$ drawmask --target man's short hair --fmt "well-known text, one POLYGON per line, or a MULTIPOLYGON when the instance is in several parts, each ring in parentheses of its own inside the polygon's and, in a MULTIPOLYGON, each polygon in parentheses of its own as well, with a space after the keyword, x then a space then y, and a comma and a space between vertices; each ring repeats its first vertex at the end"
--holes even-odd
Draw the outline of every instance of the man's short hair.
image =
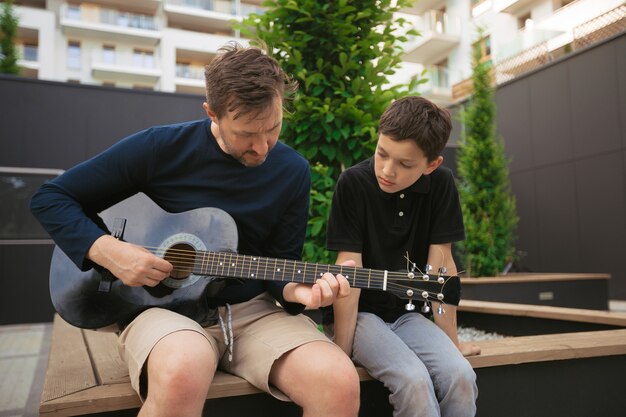
POLYGON ((298 85, 282 69, 276 60, 268 55, 263 48, 255 47, 244 47, 235 42, 230 42, 218 50, 218 56, 211 61, 205 68, 206 94, 207 103, 211 109, 218 117, 222 117, 229 112, 235 112, 234 119, 244 115, 249 115, 253 117, 266 110, 276 97, 283 99, 287 98, 297 91, 298 85))

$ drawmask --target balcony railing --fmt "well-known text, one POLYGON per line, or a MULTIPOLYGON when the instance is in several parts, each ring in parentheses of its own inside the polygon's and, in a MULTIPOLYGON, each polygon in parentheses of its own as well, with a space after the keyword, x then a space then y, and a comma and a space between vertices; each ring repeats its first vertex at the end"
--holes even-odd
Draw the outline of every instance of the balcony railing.
POLYGON ((444 12, 431 10, 421 16, 420 22, 417 26, 416 29, 423 32, 432 32, 437 34, 457 36, 461 34, 461 22, 459 18, 444 12))
POLYGON ((448 55, 460 42, 461 26, 461 20, 456 16, 439 11, 431 10, 418 17, 413 28, 417 30, 420 34, 419 36, 409 36, 407 42, 403 46, 405 51, 404 60, 411 62, 423 64, 434 64, 440 61, 448 55))
POLYGON ((38 62, 38 46, 30 45, 22 45, 19 49, 20 55, 24 61, 33 62, 38 62))
POLYGON ((626 31, 626 5, 622 5, 606 13, 577 26, 573 30, 573 34, 574 40, 573 45, 574 49, 579 49, 619 33, 626 31))
POLYGON ((111 9, 99 8, 90 9, 85 12, 82 7, 76 6, 65 6, 63 13, 64 18, 70 20, 84 22, 100 23, 110 25, 127 28, 141 29, 154 31, 158 30, 158 26, 154 17, 152 16, 127 12, 123 12, 111 9))
POLYGON ((204 72, 204 68, 200 66, 195 66, 180 64, 176 64, 176 77, 188 79, 199 80, 204 80, 205 78, 204 72))
POLYGON ((93 63, 98 66, 105 66, 114 68, 138 71, 147 70, 151 72, 159 69, 155 56, 150 54, 125 52, 106 50, 94 50, 92 55, 93 63))
POLYGON ((251 13, 256 13, 258 14, 263 13, 264 9, 256 5, 226 0, 166 0, 168 5, 188 7, 196 9, 220 13, 236 16, 246 16, 251 13))
POLYGON ((499 62, 503 61, 520 54, 527 50, 550 40, 564 33, 563 31, 552 31, 527 28, 518 32, 518 35, 514 37, 506 43, 500 46, 497 51, 496 61, 499 62))

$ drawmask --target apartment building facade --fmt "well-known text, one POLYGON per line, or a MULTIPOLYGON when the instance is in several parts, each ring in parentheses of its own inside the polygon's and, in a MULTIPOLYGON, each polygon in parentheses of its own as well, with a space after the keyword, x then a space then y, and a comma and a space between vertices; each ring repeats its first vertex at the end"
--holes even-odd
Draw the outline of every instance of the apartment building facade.
MULTIPOLYGON (((252 12, 262 12, 261 0, 91 0, 86 1, 62 0, 25 0, 15 2, 19 20, 19 47, 22 53, 22 75, 41 79, 120 87, 200 94, 204 92, 203 67, 223 44, 231 40, 247 43, 233 27, 233 21, 239 21, 252 12)), ((572 50, 576 30, 594 20, 600 20, 593 26, 616 26, 618 30, 626 24, 626 5, 624 0, 416 0, 413 5, 399 13, 421 34, 404 44, 404 61, 399 71, 390 79, 390 83, 405 83, 413 77, 424 77, 429 80, 418 87, 418 92, 442 105, 449 105, 467 96, 472 90, 467 81, 471 73, 471 53, 474 45, 480 45, 482 59, 492 61, 497 70, 497 82, 503 82, 572 50), (483 27, 483 38, 478 40, 477 27, 483 27)))

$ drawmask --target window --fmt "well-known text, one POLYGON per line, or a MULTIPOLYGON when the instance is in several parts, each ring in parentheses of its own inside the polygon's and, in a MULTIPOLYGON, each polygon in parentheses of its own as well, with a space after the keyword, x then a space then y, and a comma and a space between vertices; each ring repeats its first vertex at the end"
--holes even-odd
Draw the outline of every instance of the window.
POLYGON ((189 63, 177 62, 176 65, 176 76, 178 77, 187 78, 191 78, 191 74, 190 65, 189 63))
POLYGON ((491 44, 490 37, 488 36, 481 39, 473 44, 473 48, 478 48, 480 57, 479 62, 482 63, 486 62, 491 61, 491 44))
POLYGON ((523 29, 527 26, 529 26, 532 21, 530 12, 526 13, 527 14, 522 15, 517 18, 517 24, 519 30, 523 29))
POLYGON ((115 50, 115 46, 109 45, 103 45, 102 54, 102 62, 103 64, 114 65, 116 61, 115 50))
POLYGON ((81 18, 81 12, 80 7, 79 5, 69 4, 67 7, 67 11, 66 15, 68 19, 75 20, 80 20, 81 18))
POLYGON ((154 54, 152 51, 137 49, 133 50, 133 65, 137 67, 150 68, 154 68, 154 54))
POLYGON ((68 44, 67 59, 67 67, 70 69, 81 69, 81 48, 79 42, 74 42, 70 41, 68 44))
POLYGON ((554 0, 554 10, 564 7, 572 3, 577 0, 554 0))
POLYGON ((448 75, 448 59, 446 58, 434 64, 433 79, 433 84, 441 88, 446 88, 450 87, 448 75))
POLYGON ((44 182, 54 178, 62 172, 61 170, 4 167, 0 167, 0 203, 0 243, 7 243, 7 240, 18 240, 49 239, 48 235, 31 213, 29 208, 30 200, 34 194, 44 182))
POLYGON ((23 57, 25 61, 30 61, 34 62, 38 61, 38 45, 36 44, 24 43, 23 57))

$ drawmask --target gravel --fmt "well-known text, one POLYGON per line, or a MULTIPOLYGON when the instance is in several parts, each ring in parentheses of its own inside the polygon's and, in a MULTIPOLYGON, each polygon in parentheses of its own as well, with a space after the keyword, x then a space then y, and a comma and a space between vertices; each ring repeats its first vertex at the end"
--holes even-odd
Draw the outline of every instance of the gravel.
POLYGON ((459 341, 463 342, 494 339, 501 339, 506 337, 506 336, 493 332, 488 332, 478 329, 471 327, 458 327, 458 333, 459 341))

